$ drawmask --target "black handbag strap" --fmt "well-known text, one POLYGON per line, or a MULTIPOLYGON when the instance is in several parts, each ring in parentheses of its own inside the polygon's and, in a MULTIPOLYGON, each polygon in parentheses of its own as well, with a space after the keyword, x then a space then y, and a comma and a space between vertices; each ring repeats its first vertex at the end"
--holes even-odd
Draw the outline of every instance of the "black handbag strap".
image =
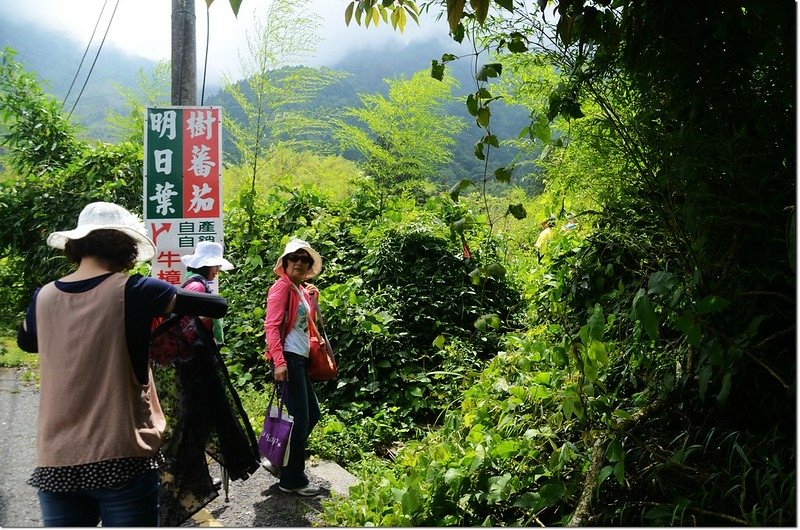
POLYGON ((203 335, 206 340, 207 340, 210 333, 200 320, 200 317, 196 315, 190 315, 171 313, 167 315, 164 321, 155 328, 151 330, 150 338, 151 342, 154 339, 167 332, 172 328, 180 324, 181 320, 184 318, 189 318, 193 320, 198 333, 203 335))
POLYGON ((155 338, 168 331, 179 323, 180 319, 183 315, 179 315, 174 313, 169 313, 166 317, 158 326, 151 331, 151 340, 155 338))
MULTIPOLYGON (((280 394, 278 398, 278 416, 279 418, 283 416, 283 410, 285 406, 285 402, 284 395, 286 392, 286 381, 280 381, 281 386, 281 390, 280 394)), ((278 393, 278 381, 273 386, 273 391, 271 395, 270 400, 267 406, 266 415, 269 415, 273 405, 275 397, 278 393)), ((286 413, 288 416, 288 408, 286 408, 286 413)))

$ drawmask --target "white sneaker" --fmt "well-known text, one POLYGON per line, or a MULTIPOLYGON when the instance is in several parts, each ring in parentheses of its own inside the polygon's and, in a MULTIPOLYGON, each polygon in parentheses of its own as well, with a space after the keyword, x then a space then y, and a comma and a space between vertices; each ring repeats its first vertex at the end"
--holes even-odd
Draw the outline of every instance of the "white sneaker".
POLYGON ((267 458, 262 457, 261 462, 261 466, 271 474, 276 477, 280 478, 280 468, 271 463, 267 458))
POLYGON ((282 486, 278 486, 281 491, 288 493, 295 493, 302 496, 309 497, 319 495, 321 492, 320 488, 315 487, 310 484, 299 488, 286 488, 282 486))

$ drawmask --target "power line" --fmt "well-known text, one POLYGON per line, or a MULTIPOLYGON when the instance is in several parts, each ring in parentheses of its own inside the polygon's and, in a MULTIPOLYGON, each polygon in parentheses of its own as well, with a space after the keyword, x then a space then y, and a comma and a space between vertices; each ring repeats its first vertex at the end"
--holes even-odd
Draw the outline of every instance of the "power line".
POLYGON ((88 73, 85 81, 70 112, 67 117, 67 120, 69 120, 83 93, 83 92, 87 85, 99 56, 109 31, 110 27, 119 4, 119 0, 117 0, 102 40, 99 46, 93 62, 91 67, 88 73))
POLYGON ((98 27, 104 11, 107 4, 108 0, 104 0, 104 2, 90 38, 71 83, 60 108, 59 113, 62 111, 65 104, 70 94, 81 69, 98 27))

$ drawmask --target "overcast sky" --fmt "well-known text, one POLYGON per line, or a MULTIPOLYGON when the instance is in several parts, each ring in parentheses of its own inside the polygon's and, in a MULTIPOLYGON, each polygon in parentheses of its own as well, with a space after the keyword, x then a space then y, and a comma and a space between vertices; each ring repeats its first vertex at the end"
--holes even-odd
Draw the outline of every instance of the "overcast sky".
MULTIPOLYGON (((71 38, 84 49, 88 43, 94 28, 98 24, 93 43, 100 43, 116 4, 116 9, 104 46, 112 45, 134 54, 153 60, 169 60, 171 52, 171 0, 0 0, 0 16, 16 21, 33 23, 47 29, 57 31, 71 38)), ((311 64, 317 66, 334 64, 354 47, 377 47, 389 40, 397 40, 399 45, 406 44, 416 39, 447 38, 447 28, 445 20, 435 21, 431 15, 418 26, 410 19, 403 34, 382 23, 376 28, 359 26, 353 21, 348 28, 344 23, 345 0, 304 0, 306 7, 322 16, 322 25, 319 36, 321 40, 316 60, 311 64)), ((228 0, 215 0, 208 11, 210 22, 210 35, 208 65, 208 80, 214 84, 225 73, 236 79, 239 69, 239 54, 246 51, 246 31, 253 32, 252 22, 255 17, 266 12, 270 0, 243 0, 238 18, 234 16, 228 0)), ((195 0, 196 14, 198 73, 201 73, 206 39, 206 0, 195 0)))

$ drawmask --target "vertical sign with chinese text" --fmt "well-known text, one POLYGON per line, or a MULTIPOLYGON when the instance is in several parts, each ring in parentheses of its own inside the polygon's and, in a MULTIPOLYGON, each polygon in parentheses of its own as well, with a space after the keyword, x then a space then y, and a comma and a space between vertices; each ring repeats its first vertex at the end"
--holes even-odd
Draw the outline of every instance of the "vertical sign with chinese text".
POLYGON ((152 262, 152 276, 176 285, 182 284, 185 268, 179 259, 183 255, 193 253, 198 241, 223 242, 221 173, 221 112, 219 107, 152 107, 146 109, 144 129, 144 218, 148 233, 158 250, 152 262))

